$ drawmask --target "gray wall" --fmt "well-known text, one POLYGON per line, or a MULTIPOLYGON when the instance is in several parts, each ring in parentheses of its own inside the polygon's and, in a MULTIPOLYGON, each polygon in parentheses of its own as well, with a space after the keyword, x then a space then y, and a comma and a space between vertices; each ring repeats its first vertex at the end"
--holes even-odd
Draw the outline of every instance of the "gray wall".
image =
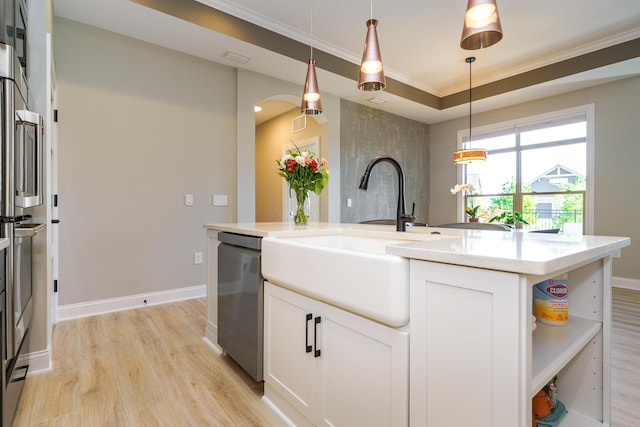
POLYGON ((361 177, 368 163, 378 155, 389 155, 400 163, 405 174, 406 200, 407 212, 411 212, 413 201, 416 205, 415 212, 418 221, 427 222, 429 209, 429 126, 412 120, 341 99, 340 149, 341 153, 341 222, 352 223, 373 219, 395 219, 398 191, 398 180, 396 171, 391 164, 385 162, 376 165, 371 175, 367 192, 358 189, 361 177), (351 199, 352 207, 346 206, 347 199, 351 199))
MULTIPOLYGON (((594 234, 601 235, 630 236, 632 245, 622 251, 622 258, 614 261, 614 276, 640 280, 640 227, 636 223, 640 210, 640 198, 635 190, 639 176, 637 162, 640 156, 640 77, 633 77, 607 84, 481 114, 474 114, 474 126, 480 126, 593 103, 595 107, 595 203, 594 234)), ((451 195, 449 190, 457 181, 457 171, 451 159, 456 146, 456 134, 458 130, 468 128, 466 118, 431 125, 431 184, 430 217, 433 224, 456 221, 456 198, 451 195)))
POLYGON ((206 264, 193 265, 193 252, 207 252, 203 223, 232 221, 235 217, 236 183, 235 151, 236 73, 233 69, 64 19, 54 21, 54 44, 59 92, 59 129, 60 261, 59 303, 63 305, 206 284, 206 264), (212 207, 212 194, 226 194, 229 198, 229 207, 212 207), (195 206, 184 207, 185 193, 194 194, 195 206))

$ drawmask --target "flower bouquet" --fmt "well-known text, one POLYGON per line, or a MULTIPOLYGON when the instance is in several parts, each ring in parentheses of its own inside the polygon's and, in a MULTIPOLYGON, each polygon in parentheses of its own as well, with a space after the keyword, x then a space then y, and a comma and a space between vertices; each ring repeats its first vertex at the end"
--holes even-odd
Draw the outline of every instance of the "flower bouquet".
POLYGON ((304 209, 305 203, 307 203, 310 190, 319 195, 328 182, 327 160, 323 158, 319 160, 316 154, 307 150, 300 150, 296 148, 288 151, 280 160, 276 160, 279 169, 278 174, 283 177, 288 183, 290 191, 294 192, 296 199, 296 206, 294 215, 294 223, 297 225, 304 225, 308 223, 309 215, 304 209))

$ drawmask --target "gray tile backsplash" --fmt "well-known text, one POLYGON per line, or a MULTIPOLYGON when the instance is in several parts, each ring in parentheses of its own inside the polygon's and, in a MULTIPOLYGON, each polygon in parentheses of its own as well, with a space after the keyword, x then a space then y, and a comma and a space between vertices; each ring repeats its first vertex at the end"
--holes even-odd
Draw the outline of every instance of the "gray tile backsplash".
POLYGON ((410 213, 414 201, 417 221, 428 222, 429 184, 429 125, 341 99, 341 123, 340 127, 341 153, 341 222, 352 223, 373 219, 395 219, 398 193, 398 180, 396 172, 392 165, 386 162, 377 164, 371 175, 367 192, 358 189, 360 179, 370 160, 379 155, 387 155, 398 161, 404 170, 405 177, 406 209, 410 213), (347 207, 347 199, 351 199, 351 207, 347 207))

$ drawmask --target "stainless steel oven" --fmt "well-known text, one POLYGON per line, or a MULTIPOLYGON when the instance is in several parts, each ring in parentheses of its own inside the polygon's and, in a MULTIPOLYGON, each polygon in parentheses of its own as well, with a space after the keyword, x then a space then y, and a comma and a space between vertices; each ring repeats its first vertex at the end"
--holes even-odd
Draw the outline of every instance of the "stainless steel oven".
POLYGON ((27 62, 27 5, 25 0, 0 0, 0 43, 15 47, 18 60, 26 76, 27 62))
POLYGON ((7 293, 7 360, 17 357, 32 316, 31 253, 31 240, 24 235, 25 231, 17 231, 21 223, 30 218, 34 206, 42 203, 42 147, 42 121, 40 115, 27 110, 27 100, 24 92, 21 69, 17 56, 12 47, 0 44, 0 89, 3 127, 2 132, 2 167, 1 230, 2 236, 10 239, 6 262, 7 293))
POLYGON ((12 349, 17 350, 21 344, 28 330, 33 313, 33 305, 32 301, 33 291, 32 275, 31 271, 32 265, 32 236, 21 236, 22 229, 16 229, 13 244, 13 251, 14 255, 13 264, 13 280, 14 284, 13 289, 13 325, 14 329, 12 349))
POLYGON ((20 109, 15 112, 16 127, 14 140, 15 172, 15 206, 25 208, 42 205, 43 199, 42 195, 43 185, 43 172, 42 121, 40 115, 24 109, 20 109))
MULTIPOLYGON (((2 249, 0 252, 0 353, 3 357, 3 360, 6 359, 6 295, 5 264, 5 258, 6 250, 2 249)), ((4 402, 4 398, 6 379, 6 370, 3 365, 0 375, 2 387, 0 387, 0 395, 2 402, 4 402)), ((4 420, 4 417, 0 418, 2 425, 10 425, 4 420)), ((4 415, 3 410, 1 404, 0 408, 0 412, 4 415)))
POLYGON ((28 364, 22 355, 28 353, 30 326, 33 315, 33 293, 31 253, 31 240, 37 231, 37 225, 24 223, 32 216, 33 208, 42 202, 42 121, 39 115, 28 111, 28 89, 20 59, 12 46, 0 43, 0 106, 1 166, 0 187, 1 191, 0 206, 0 236, 9 239, 9 245, 6 249, 6 260, 2 263, 6 271, 5 310, 6 332, 4 358, 4 368, 5 378, 3 390, 2 415, 4 425, 10 425, 28 370, 28 364))

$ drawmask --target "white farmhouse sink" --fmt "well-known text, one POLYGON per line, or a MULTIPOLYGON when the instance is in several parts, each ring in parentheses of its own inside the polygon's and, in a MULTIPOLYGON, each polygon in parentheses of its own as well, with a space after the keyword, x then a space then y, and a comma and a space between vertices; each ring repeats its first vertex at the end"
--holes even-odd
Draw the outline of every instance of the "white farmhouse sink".
POLYGON ((419 240, 448 238, 444 236, 430 236, 395 233, 380 233, 385 237, 339 234, 264 238, 262 242, 262 273, 265 278, 273 283, 375 320, 393 327, 401 327, 409 322, 409 261, 405 258, 385 253, 386 245, 419 240))

